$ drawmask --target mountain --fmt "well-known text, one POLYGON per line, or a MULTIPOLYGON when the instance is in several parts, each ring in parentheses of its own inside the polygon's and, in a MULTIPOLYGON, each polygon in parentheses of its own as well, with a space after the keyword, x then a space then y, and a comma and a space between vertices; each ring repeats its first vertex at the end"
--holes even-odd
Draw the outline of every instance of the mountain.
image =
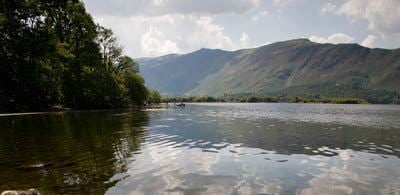
POLYGON ((200 49, 198 51, 184 55, 179 55, 173 54, 155 58, 151 58, 137 59, 140 66, 141 73, 142 73, 148 86, 156 89, 163 93, 178 95, 184 94, 198 86, 199 82, 209 75, 217 72, 222 69, 227 61, 233 57, 233 53, 220 50, 200 49))
POLYGON ((317 97, 351 97, 374 98, 376 102, 385 95, 388 100, 400 92, 400 49, 371 49, 355 44, 323 44, 311 42, 307 39, 298 39, 279 42, 252 49, 245 49, 234 51, 225 51, 217 49, 201 49, 191 53, 179 55, 175 54, 152 58, 141 58, 137 60, 148 87, 157 89, 162 93, 172 95, 205 95, 212 96, 241 95, 251 94, 256 95, 291 96, 295 95, 317 97))

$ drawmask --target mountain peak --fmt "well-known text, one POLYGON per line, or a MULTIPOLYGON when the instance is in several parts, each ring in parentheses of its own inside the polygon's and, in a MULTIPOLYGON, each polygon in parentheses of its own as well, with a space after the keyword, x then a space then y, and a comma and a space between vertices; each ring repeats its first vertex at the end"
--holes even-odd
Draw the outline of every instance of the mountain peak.
POLYGON ((215 48, 217 49, 206 48, 202 48, 198 50, 197 51, 197 52, 201 51, 205 52, 203 51, 223 51, 221 49, 215 48))
POLYGON ((218 49, 202 48, 201 49, 194 51, 190 53, 187 54, 203 55, 212 54, 217 54, 222 52, 226 52, 225 50, 219 49, 218 49))
POLYGON ((300 39, 296 39, 288 40, 288 42, 311 42, 309 39, 305 38, 298 38, 300 39))
POLYGON ((188 54, 184 54, 167 59, 157 58, 143 62, 140 68, 148 86, 157 89, 161 92, 176 95, 202 95, 221 96, 225 94, 244 94, 249 93, 280 95, 288 94, 287 90, 293 95, 312 95, 328 97, 335 97, 338 88, 335 84, 340 83, 342 93, 351 94, 359 92, 367 97, 376 97, 376 90, 399 91, 400 75, 399 50, 381 50, 365 48, 356 44, 325 44, 315 43, 303 38, 274 43, 261 47, 231 52, 218 49, 211 49, 203 48, 188 54))
POLYGON ((294 39, 285 41, 277 42, 275 43, 278 44, 300 44, 298 45, 302 44, 305 44, 314 43, 308 39, 304 38, 299 38, 301 39, 294 39))

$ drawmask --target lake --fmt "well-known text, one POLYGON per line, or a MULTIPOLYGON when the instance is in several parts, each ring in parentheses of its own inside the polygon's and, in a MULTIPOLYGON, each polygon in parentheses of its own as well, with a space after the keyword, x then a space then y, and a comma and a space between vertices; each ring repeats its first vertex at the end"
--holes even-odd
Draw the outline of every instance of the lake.
POLYGON ((354 105, 259 103, 204 103, 200 104, 188 104, 182 109, 77 111, 46 113, 37 113, 26 115, 9 115, 0 117, 0 190, 36 188, 47 194, 248 194, 400 194, 400 106, 390 105, 354 105))

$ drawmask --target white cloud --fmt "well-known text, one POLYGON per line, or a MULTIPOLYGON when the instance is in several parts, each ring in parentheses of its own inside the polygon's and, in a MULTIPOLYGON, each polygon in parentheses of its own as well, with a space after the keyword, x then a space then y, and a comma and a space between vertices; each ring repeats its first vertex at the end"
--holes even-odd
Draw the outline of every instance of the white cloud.
POLYGON ((273 0, 273 3, 277 6, 286 6, 295 2, 299 0, 273 0))
MULTIPOLYGON (((125 54, 134 57, 162 55, 170 52, 187 53, 204 47, 209 48, 218 48, 228 50, 238 49, 238 45, 232 40, 230 36, 225 33, 224 27, 216 23, 212 17, 204 17, 193 15, 172 14, 163 16, 151 17, 139 16, 127 17, 117 16, 97 17, 96 21, 105 26, 111 27, 118 38, 120 43, 124 46, 125 54)), ((236 41, 240 44, 239 40, 236 41)))
POLYGON ((361 45, 367 47, 371 47, 369 48, 373 47, 374 43, 376 42, 377 38, 375 35, 369 35, 362 41, 361 45))
POLYGON ((212 48, 218 48, 225 49, 229 50, 236 49, 236 45, 229 36, 225 35, 223 31, 225 29, 221 26, 213 23, 213 18, 208 16, 196 17, 190 17, 191 21, 195 23, 195 31, 189 36, 187 40, 189 44, 192 44, 192 48, 199 48, 203 47, 212 48))
POLYGON ((331 4, 329 5, 325 4, 323 8, 326 12, 330 12, 339 15, 344 15, 349 17, 355 20, 360 19, 366 20, 368 23, 368 28, 378 34, 384 38, 392 36, 400 36, 400 0, 347 0, 339 6, 331 4))
POLYGON ((354 41, 354 38, 342 33, 336 33, 326 38, 324 37, 315 36, 311 36, 309 39, 314 42, 321 43, 335 43, 333 44, 342 43, 350 43, 354 41))
POLYGON ((250 42, 249 36, 245 33, 243 32, 241 37, 240 40, 242 47, 245 48, 249 47, 249 40, 250 42))
POLYGON ((244 13, 256 7, 260 4, 260 0, 237 0, 233 1, 229 0, 217 0, 219 1, 211 0, 137 0, 132 1, 112 0, 103 0, 100 2, 93 0, 84 0, 85 4, 89 7, 91 12, 100 15, 113 15, 136 16, 140 15, 145 16, 157 16, 169 14, 210 14, 233 13, 244 13))
POLYGON ((261 16, 267 16, 268 15, 268 11, 264 10, 260 12, 259 12, 261 16))
POLYGON ((176 53, 180 52, 180 50, 175 42, 172 41, 165 38, 163 33, 160 31, 155 27, 150 27, 149 31, 141 36, 141 46, 143 53, 147 56, 157 56, 166 54, 171 53, 176 53))
POLYGON ((328 13, 334 13, 336 11, 336 7, 338 7, 330 2, 327 3, 325 3, 322 8, 321 11, 321 13, 325 14, 328 13))
POLYGON ((324 5, 321 9, 311 6, 304 0, 271 0, 267 1, 257 0, 129 0, 84 0, 87 9, 101 25, 112 29, 119 40, 120 44, 124 46, 125 54, 134 57, 163 54, 167 51, 173 51, 181 53, 188 53, 204 47, 231 50, 243 47, 243 31, 250 36, 251 47, 264 43, 301 37, 307 34, 312 35, 320 35, 310 37, 313 41, 338 43, 356 41, 361 44, 368 34, 376 36, 375 40, 369 38, 369 45, 376 47, 398 47, 400 38, 393 35, 400 33, 399 15, 399 0, 335 0, 323 1, 317 4, 324 5), (337 25, 347 18, 353 21, 362 21, 353 26, 348 24, 337 25), (322 20, 314 17, 319 13, 326 14, 322 20), (152 36, 143 36, 150 33, 151 26, 158 31, 153 30, 152 36), (297 14, 300 9, 309 14, 297 14), (339 33, 329 36, 337 32, 349 33, 350 36, 339 33), (314 26, 312 33, 310 34, 310 26, 314 26), (327 27, 326 22, 334 24, 327 27), (155 36, 159 31, 162 36, 155 36))
POLYGON ((268 11, 264 10, 263 11, 259 11, 257 14, 252 16, 252 21, 255 22, 259 20, 259 18, 264 17, 268 15, 268 11))

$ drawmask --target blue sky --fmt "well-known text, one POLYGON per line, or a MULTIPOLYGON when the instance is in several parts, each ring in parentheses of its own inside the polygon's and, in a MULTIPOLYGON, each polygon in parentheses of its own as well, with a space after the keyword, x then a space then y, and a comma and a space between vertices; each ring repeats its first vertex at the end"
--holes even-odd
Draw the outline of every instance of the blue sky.
POLYGON ((112 29, 118 38, 120 43, 125 49, 126 54, 133 57, 158 56, 173 53, 187 53, 203 48, 217 48, 229 50, 261 46, 273 42, 299 38, 307 38, 315 42, 344 43, 356 43, 373 48, 400 48, 400 0, 200 0, 84 0, 87 9, 93 16, 98 23, 112 29))

